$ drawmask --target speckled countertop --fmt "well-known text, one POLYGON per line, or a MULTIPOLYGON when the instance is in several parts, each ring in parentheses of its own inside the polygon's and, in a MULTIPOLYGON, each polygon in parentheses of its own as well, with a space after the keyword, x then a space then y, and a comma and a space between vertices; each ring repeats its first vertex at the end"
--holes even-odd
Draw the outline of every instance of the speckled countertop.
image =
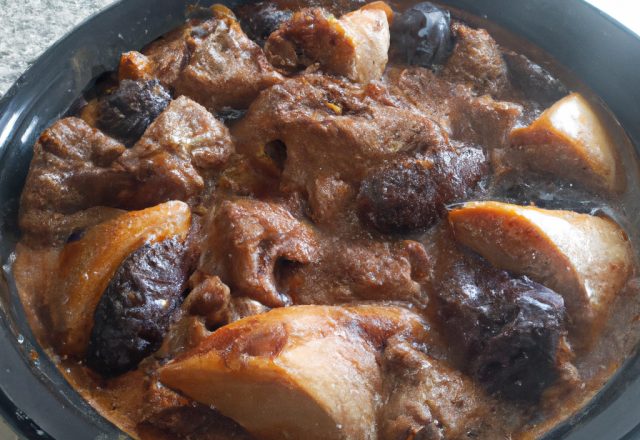
POLYGON ((95 12, 115 2, 117 0, 0 0, 0 97, 4 94, 24 71, 52 44, 59 39, 77 24, 95 12))

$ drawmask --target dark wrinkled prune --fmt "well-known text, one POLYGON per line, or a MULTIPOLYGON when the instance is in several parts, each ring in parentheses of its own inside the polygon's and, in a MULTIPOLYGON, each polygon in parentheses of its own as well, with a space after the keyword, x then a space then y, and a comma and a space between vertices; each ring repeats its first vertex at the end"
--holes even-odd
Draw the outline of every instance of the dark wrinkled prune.
POLYGON ((401 15, 394 19, 391 30, 391 43, 397 55, 408 65, 415 66, 429 67, 442 64, 446 61, 450 54, 452 45, 450 12, 439 7, 429 2, 425 2, 416 5, 409 9, 401 15))
POLYGON ((291 18, 294 12, 287 9, 280 9, 277 4, 270 2, 266 2, 256 4, 248 5, 237 10, 236 12, 240 25, 249 38, 253 40, 259 45, 263 47, 269 36, 280 27, 280 25, 291 18))
POLYGON ((559 80, 555 78, 547 71, 537 64, 522 55, 507 52, 502 54, 509 70, 509 76, 512 84, 521 90, 528 99, 535 101, 547 108, 570 93, 564 84, 559 80))
POLYGON ((565 308, 563 298, 549 289, 524 277, 512 277, 507 273, 487 265, 475 271, 458 267, 456 274, 448 277, 437 287, 440 318, 451 341, 464 355, 464 368, 466 373, 485 383, 490 393, 497 393, 506 398, 516 400, 535 400, 539 398, 543 390, 553 384, 559 376, 560 363, 558 359, 561 339, 566 333, 564 319, 565 308))
POLYGON ((225 108, 215 113, 215 116, 219 121, 228 126, 231 126, 240 121, 246 114, 248 110, 237 110, 229 108, 225 108))
POLYGON ((118 88, 110 94, 100 99, 98 103, 96 125, 105 133, 123 142, 125 146, 130 147, 141 138, 149 125, 167 108, 171 101, 171 96, 162 86, 159 82, 155 80, 144 82, 129 80, 123 80, 118 88))
POLYGON ((188 275, 195 258, 187 243, 174 238, 157 243, 144 245, 125 259, 109 283, 100 300, 94 316, 94 325, 90 334, 90 340, 87 352, 87 365, 95 371, 105 376, 114 376, 122 374, 136 367, 142 359, 152 354, 159 349, 167 332, 171 314, 180 303, 188 281, 188 275))
POLYGON ((429 168, 425 161, 414 160, 395 163, 385 168, 375 171, 362 182, 356 203, 358 215, 362 222, 384 233, 403 233, 427 228, 435 224, 445 212, 445 205, 462 200, 467 196, 477 183, 488 171, 483 151, 472 148, 462 148, 456 151, 442 151, 433 158, 433 166, 429 168))

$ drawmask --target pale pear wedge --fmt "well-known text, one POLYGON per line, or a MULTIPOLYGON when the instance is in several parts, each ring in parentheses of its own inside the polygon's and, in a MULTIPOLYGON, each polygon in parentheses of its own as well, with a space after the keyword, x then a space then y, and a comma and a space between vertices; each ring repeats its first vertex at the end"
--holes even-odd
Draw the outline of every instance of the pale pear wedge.
POLYGON ((623 230, 611 219, 565 211, 553 211, 494 202, 471 202, 449 212, 449 220, 457 240, 475 251, 499 268, 525 275, 562 295, 575 331, 582 337, 599 326, 608 304, 636 271, 637 263, 631 243, 623 230))
POLYGON ((299 439, 312 440, 376 440, 376 409, 383 383, 379 360, 381 351, 389 337, 412 341, 425 339, 425 328, 417 315, 405 309, 394 307, 372 306, 337 307, 333 306, 295 306, 277 309, 241 320, 219 329, 197 348, 161 368, 160 380, 164 385, 180 392, 196 401, 216 407, 220 412, 236 421, 257 438, 263 440, 299 439))
POLYGON ((58 278, 52 297, 56 302, 49 305, 53 332, 52 340, 61 355, 83 355, 86 350, 96 308, 100 299, 110 280, 124 259, 130 254, 145 243, 155 243, 177 235, 186 236, 191 224, 191 212, 189 206, 183 202, 173 201, 140 211, 126 213, 108 221, 87 229, 82 238, 66 245, 60 256, 58 278))
POLYGON ((509 160, 518 162, 522 166, 537 171, 549 172, 565 179, 576 181, 596 190, 623 191, 626 181, 614 141, 610 133, 593 107, 579 93, 574 93, 559 101, 547 110, 530 126, 513 130, 510 135, 508 152, 509 160))

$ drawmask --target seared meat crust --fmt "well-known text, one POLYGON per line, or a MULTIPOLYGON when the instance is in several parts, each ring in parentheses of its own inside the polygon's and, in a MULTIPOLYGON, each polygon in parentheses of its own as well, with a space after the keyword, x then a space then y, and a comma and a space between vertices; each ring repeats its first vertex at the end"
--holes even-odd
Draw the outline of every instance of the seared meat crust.
POLYGON ((279 307, 290 304, 290 300, 279 286, 279 271, 283 265, 294 263, 309 263, 317 260, 316 239, 313 230, 306 224, 296 219, 283 207, 276 204, 247 199, 233 202, 229 201, 223 203, 216 211, 211 223, 200 269, 207 274, 219 276, 221 280, 231 288, 233 295, 251 298, 269 307, 279 307))

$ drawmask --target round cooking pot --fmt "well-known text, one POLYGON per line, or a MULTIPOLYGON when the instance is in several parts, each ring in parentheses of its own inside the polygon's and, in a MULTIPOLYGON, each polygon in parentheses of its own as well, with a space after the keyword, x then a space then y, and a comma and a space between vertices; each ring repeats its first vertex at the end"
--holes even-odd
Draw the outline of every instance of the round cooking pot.
MULTIPOLYGON (((50 49, 21 77, 0 102, 0 256, 4 265, 4 275, 0 282, 0 414, 26 439, 89 440, 126 439, 126 435, 99 415, 67 382, 38 344, 29 327, 10 272, 11 254, 20 237, 17 221, 19 198, 26 178, 35 141, 43 131, 61 116, 92 79, 101 73, 116 68, 122 52, 138 49, 184 21, 186 9, 196 0, 122 0, 84 22, 50 49)), ((640 39, 626 28, 581 0, 441 0, 441 2, 488 19, 539 46, 569 68, 600 96, 614 113, 634 143, 636 152, 640 154, 640 39)), ((625 440, 640 439, 640 356, 636 353, 626 361, 598 395, 579 413, 547 434, 543 439, 602 440, 625 440)), ((228 6, 235 7, 252 1, 221 1, 228 6)), ((202 6, 210 6, 214 0, 201 1, 202 6)))

